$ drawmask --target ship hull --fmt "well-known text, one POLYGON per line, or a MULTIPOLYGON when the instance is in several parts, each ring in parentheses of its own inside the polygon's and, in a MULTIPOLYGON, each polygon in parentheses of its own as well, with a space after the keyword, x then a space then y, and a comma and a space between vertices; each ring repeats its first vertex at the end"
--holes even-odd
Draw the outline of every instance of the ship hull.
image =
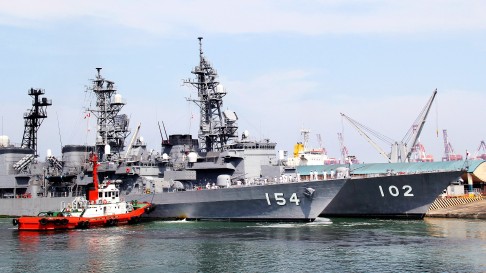
POLYGON ((18 226, 18 230, 29 231, 47 231, 58 230, 81 229, 125 225, 138 223, 141 216, 145 213, 151 211, 151 205, 147 203, 148 204, 143 204, 138 208, 128 213, 105 215, 93 217, 60 216, 23 216, 17 219, 13 219, 13 224, 18 226))
POLYGON ((39 197, 37 198, 0 198, 0 216, 12 216, 19 217, 17 216, 29 215, 31 216, 36 215, 43 211, 57 211, 62 210, 63 206, 73 201, 73 197, 39 197))
POLYGON ((168 192, 155 194, 131 195, 127 196, 127 200, 133 199, 150 202, 155 206, 154 212, 143 216, 155 219, 219 220, 240 221, 313 221, 332 200, 345 183, 346 179, 337 179, 339 180, 301 182, 264 185, 258 186, 234 187, 219 189, 207 189, 190 191, 168 192))
POLYGON ((349 179, 331 203, 324 209, 320 216, 325 217, 361 217, 394 218, 422 219, 433 202, 451 182, 456 181, 461 175, 463 171, 454 171, 450 172, 436 172, 404 175, 400 175, 360 179, 349 179))

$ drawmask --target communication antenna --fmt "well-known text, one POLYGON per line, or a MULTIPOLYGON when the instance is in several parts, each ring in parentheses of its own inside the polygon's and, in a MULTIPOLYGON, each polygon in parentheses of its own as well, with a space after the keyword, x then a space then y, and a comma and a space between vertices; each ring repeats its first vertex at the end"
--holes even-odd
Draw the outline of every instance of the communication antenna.
POLYGON ((195 67, 191 73, 195 75, 196 79, 189 79, 184 81, 185 84, 189 84, 197 89, 198 99, 185 98, 195 103, 200 108, 200 123, 198 135, 200 152, 218 151, 222 151, 227 144, 237 138, 237 118, 236 113, 229 111, 222 111, 223 99, 227 92, 217 79, 218 75, 216 70, 212 66, 206 59, 203 54, 202 45, 202 37, 198 37, 199 43, 199 65, 195 67))
POLYGON ((88 88, 96 95, 96 109, 88 109, 97 119, 97 126, 96 147, 99 159, 104 161, 111 152, 120 153, 123 151, 125 139, 129 134, 129 120, 128 116, 124 114, 119 114, 125 104, 120 94, 118 94, 115 88, 115 83, 102 77, 101 72, 102 68, 96 68, 97 72, 96 78, 92 82, 92 86, 88 88))

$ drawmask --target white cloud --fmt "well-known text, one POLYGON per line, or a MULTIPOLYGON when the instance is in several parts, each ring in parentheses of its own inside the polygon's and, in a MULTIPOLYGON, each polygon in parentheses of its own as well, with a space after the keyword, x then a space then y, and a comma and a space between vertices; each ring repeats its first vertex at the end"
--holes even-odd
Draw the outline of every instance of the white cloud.
POLYGON ((0 24, 36 27, 70 20, 85 21, 94 21, 98 24, 117 25, 153 33, 169 35, 184 35, 184 31, 197 31, 205 33, 264 33, 275 32, 317 35, 327 33, 396 33, 442 31, 484 30, 486 26, 486 18, 482 12, 486 9, 486 3, 482 1, 439 0, 423 1, 418 0, 390 1, 364 0, 330 1, 264 1, 251 0, 243 1, 225 1, 217 0, 195 1, 70 1, 55 0, 38 1, 20 0, 16 1, 3 1, 0 5, 0 24))

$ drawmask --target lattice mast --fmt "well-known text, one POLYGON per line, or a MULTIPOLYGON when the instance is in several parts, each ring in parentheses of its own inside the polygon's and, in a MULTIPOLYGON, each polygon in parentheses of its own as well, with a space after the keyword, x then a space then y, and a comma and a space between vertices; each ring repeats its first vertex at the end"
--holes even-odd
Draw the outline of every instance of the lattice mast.
POLYGON ((217 72, 205 58, 202 49, 202 37, 198 37, 199 43, 199 50, 200 62, 191 73, 195 75, 197 79, 189 79, 184 81, 185 84, 189 84, 195 87, 198 93, 198 99, 193 99, 189 98, 186 100, 193 101, 200 109, 200 125, 198 134, 199 142, 200 152, 221 151, 225 149, 225 145, 234 140, 237 136, 236 132, 238 128, 236 122, 236 116, 232 117, 227 117, 221 109, 223 105, 223 98, 226 94, 225 90, 218 80, 218 76, 217 72))
POLYGON ((52 105, 52 101, 46 98, 41 96, 45 94, 45 89, 38 89, 30 88, 27 94, 33 97, 32 108, 29 112, 24 113, 24 132, 21 147, 33 149, 36 157, 38 156, 37 149, 37 133, 43 121, 47 116, 47 106, 52 105))
POLYGON ((129 128, 128 130, 129 120, 125 114, 120 115, 119 113, 125 104, 122 100, 121 94, 117 94, 113 81, 109 81, 102 77, 100 72, 102 68, 96 68, 97 74, 90 89, 96 96, 96 109, 89 109, 89 111, 97 117, 97 125, 96 150, 100 159, 105 160, 113 153, 119 154, 123 151, 125 139, 129 134, 129 128))

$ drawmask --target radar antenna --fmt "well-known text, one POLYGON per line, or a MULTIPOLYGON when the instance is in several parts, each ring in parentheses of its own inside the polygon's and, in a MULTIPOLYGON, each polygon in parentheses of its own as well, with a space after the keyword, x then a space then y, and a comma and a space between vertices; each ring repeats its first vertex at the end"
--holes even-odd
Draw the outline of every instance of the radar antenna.
POLYGON ((226 91, 218 80, 218 76, 217 72, 205 58, 202 49, 202 37, 198 37, 199 43, 199 52, 200 62, 191 73, 195 75, 197 79, 190 79, 184 80, 184 84, 189 84, 193 86, 197 89, 198 95, 198 99, 185 98, 195 103, 200 108, 200 125, 198 134, 200 150, 202 152, 219 151, 223 151, 226 145, 237 138, 237 117, 235 113, 230 111, 222 111, 223 102, 223 98, 226 94, 226 91))
POLYGON ((112 152, 120 154, 123 151, 125 139, 129 134, 129 120, 126 114, 119 114, 120 111, 125 104, 122 99, 121 95, 117 93, 113 81, 109 81, 102 77, 100 72, 102 68, 96 68, 97 72, 96 78, 92 81, 92 85, 89 89, 97 96, 96 109, 89 109, 89 111, 97 117, 97 127, 96 150, 100 159, 105 160, 112 152))

